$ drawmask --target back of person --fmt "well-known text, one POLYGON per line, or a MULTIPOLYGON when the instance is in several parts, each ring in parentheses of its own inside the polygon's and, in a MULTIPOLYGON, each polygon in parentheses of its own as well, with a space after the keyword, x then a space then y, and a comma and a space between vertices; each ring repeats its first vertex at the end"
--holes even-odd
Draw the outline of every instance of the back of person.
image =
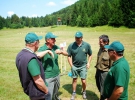
POLYGON ((106 78, 105 83, 106 84, 108 84, 108 87, 107 85, 104 91, 106 91, 105 94, 105 95, 109 97, 109 95, 110 97, 115 87, 116 86, 120 86, 124 87, 124 91, 123 92, 119 98, 118 100, 128 100, 128 87, 129 79, 130 71, 129 67, 130 68, 128 63, 126 59, 123 57, 124 58, 120 58, 116 63, 115 61, 111 68, 106 78), (115 80, 116 82, 114 85, 115 80))
POLYGON ((109 45, 107 45, 104 47, 108 49, 108 53, 110 57, 110 59, 114 61, 112 66, 111 67, 106 77, 104 84, 104 91, 103 93, 104 97, 112 100, 128 100, 128 87, 130 75, 130 68, 128 63, 124 56, 123 57, 124 52, 124 48, 123 44, 118 41, 115 41, 109 45))
POLYGON ((24 92, 29 96, 30 100, 52 100, 49 98, 51 98, 50 94, 45 84, 45 79, 44 72, 42 64, 39 60, 36 54, 34 53, 38 50, 39 44, 39 40, 42 39, 42 36, 37 36, 35 33, 31 32, 29 33, 25 36, 25 43, 26 43, 24 48, 19 52, 16 58, 16 66, 18 70, 19 74, 20 81, 22 85, 24 92))
MULTIPOLYGON (((24 88, 24 92, 32 98, 39 98, 39 96, 45 96, 45 95, 42 91, 38 89, 36 85, 34 83, 32 78, 27 70, 27 66, 29 62, 32 58, 34 58, 38 60, 36 56, 37 55, 34 55, 28 52, 28 51, 24 49, 19 53, 18 54, 16 58, 16 65, 19 72, 19 75, 22 86, 24 88)), ((39 71, 41 71, 42 78, 45 79, 44 76, 43 66, 42 68, 41 63, 39 60, 40 67, 41 65, 40 69, 43 69, 39 71)))

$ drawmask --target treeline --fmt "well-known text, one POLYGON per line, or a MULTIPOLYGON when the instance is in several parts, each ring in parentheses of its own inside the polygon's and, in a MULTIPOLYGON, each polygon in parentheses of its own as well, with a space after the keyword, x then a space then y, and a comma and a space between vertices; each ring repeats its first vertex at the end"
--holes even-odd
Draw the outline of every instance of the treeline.
POLYGON ((46 15, 45 17, 41 16, 42 17, 33 17, 31 18, 23 16, 19 18, 16 14, 12 15, 11 17, 7 17, 6 19, 0 16, 0 29, 5 28, 3 27, 15 29, 19 28, 28 27, 44 27, 54 25, 56 25, 57 21, 57 18, 50 16, 46 15))
POLYGON ((62 22, 62 24, 66 25, 82 27, 93 27, 97 26, 108 25, 116 27, 125 26, 131 28, 135 28, 135 1, 133 0, 79 0, 79 1, 72 5, 62 9, 49 15, 38 17, 31 18, 23 16, 19 18, 16 14, 15 14, 10 17, 4 18, 0 16, 0 29, 4 28, 2 27, 13 28, 22 28, 26 26, 27 27, 43 27, 55 25, 57 24, 57 18, 61 18, 62 22))

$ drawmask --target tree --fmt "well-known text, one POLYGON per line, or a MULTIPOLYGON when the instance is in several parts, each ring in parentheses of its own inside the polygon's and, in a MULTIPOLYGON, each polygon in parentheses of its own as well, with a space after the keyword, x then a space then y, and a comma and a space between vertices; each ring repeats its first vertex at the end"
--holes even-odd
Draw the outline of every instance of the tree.
POLYGON ((104 25, 108 24, 108 23, 110 16, 110 8, 108 2, 108 0, 104 0, 100 5, 98 13, 100 13, 98 15, 99 21, 99 25, 104 25))
POLYGON ((2 29, 5 25, 5 19, 4 18, 0 16, 0 29, 2 29))
POLYGON ((12 18, 8 17, 6 19, 6 25, 4 25, 8 28, 10 28, 11 24, 11 19, 12 18))
POLYGON ((15 14, 14 13, 11 17, 11 24, 14 24, 12 23, 16 24, 20 23, 20 21, 19 17, 15 14))
POLYGON ((70 25, 72 26, 76 26, 77 24, 76 20, 78 16, 78 12, 77 5, 75 3, 71 16, 71 21, 70 25))

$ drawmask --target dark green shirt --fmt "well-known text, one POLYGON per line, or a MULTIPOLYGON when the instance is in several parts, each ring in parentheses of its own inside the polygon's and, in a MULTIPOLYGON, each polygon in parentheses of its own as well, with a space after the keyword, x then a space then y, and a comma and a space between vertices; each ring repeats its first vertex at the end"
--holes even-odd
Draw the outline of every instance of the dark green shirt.
POLYGON ((124 88, 124 90, 119 99, 117 100, 128 100, 128 86, 130 74, 130 70, 129 65, 125 58, 123 57, 118 60, 114 62, 107 75, 104 83, 104 96, 108 98, 110 97, 115 87, 115 86, 119 86, 124 88))
MULTIPOLYGON (((51 78, 56 76, 59 75, 60 72, 58 62, 58 54, 55 53, 55 50, 59 49, 59 47, 55 45, 54 45, 52 49, 51 50, 53 53, 54 54, 54 58, 51 57, 51 55, 47 54, 42 58, 42 62, 44 69, 46 79, 47 78, 51 78)), ((38 52, 45 51, 46 50, 50 50, 45 43, 43 46, 39 48, 38 52)))
POLYGON ((87 64, 87 53, 90 57, 92 54, 91 46, 87 43, 83 41, 81 45, 79 47, 76 42, 73 43, 69 45, 67 50, 68 54, 68 56, 72 56, 72 61, 73 65, 77 67, 81 67, 87 64))
POLYGON ((108 56, 108 51, 105 49, 103 50, 100 48, 97 55, 97 62, 95 67, 100 70, 103 71, 108 71, 112 65, 113 61, 111 60, 110 59, 109 54, 108 56))

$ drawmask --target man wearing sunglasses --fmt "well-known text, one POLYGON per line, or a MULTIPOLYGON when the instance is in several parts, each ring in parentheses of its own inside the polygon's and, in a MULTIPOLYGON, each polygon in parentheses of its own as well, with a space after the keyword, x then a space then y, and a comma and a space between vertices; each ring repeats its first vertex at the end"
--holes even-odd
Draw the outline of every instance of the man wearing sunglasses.
POLYGON ((109 45, 107 45, 104 47, 108 49, 108 53, 110 57, 110 59, 114 61, 106 77, 104 84, 104 90, 103 94, 106 99, 107 100, 128 100, 128 87, 130 74, 130 70, 129 65, 127 61, 123 55, 124 53, 124 47, 122 43, 118 41, 115 41, 109 45))

